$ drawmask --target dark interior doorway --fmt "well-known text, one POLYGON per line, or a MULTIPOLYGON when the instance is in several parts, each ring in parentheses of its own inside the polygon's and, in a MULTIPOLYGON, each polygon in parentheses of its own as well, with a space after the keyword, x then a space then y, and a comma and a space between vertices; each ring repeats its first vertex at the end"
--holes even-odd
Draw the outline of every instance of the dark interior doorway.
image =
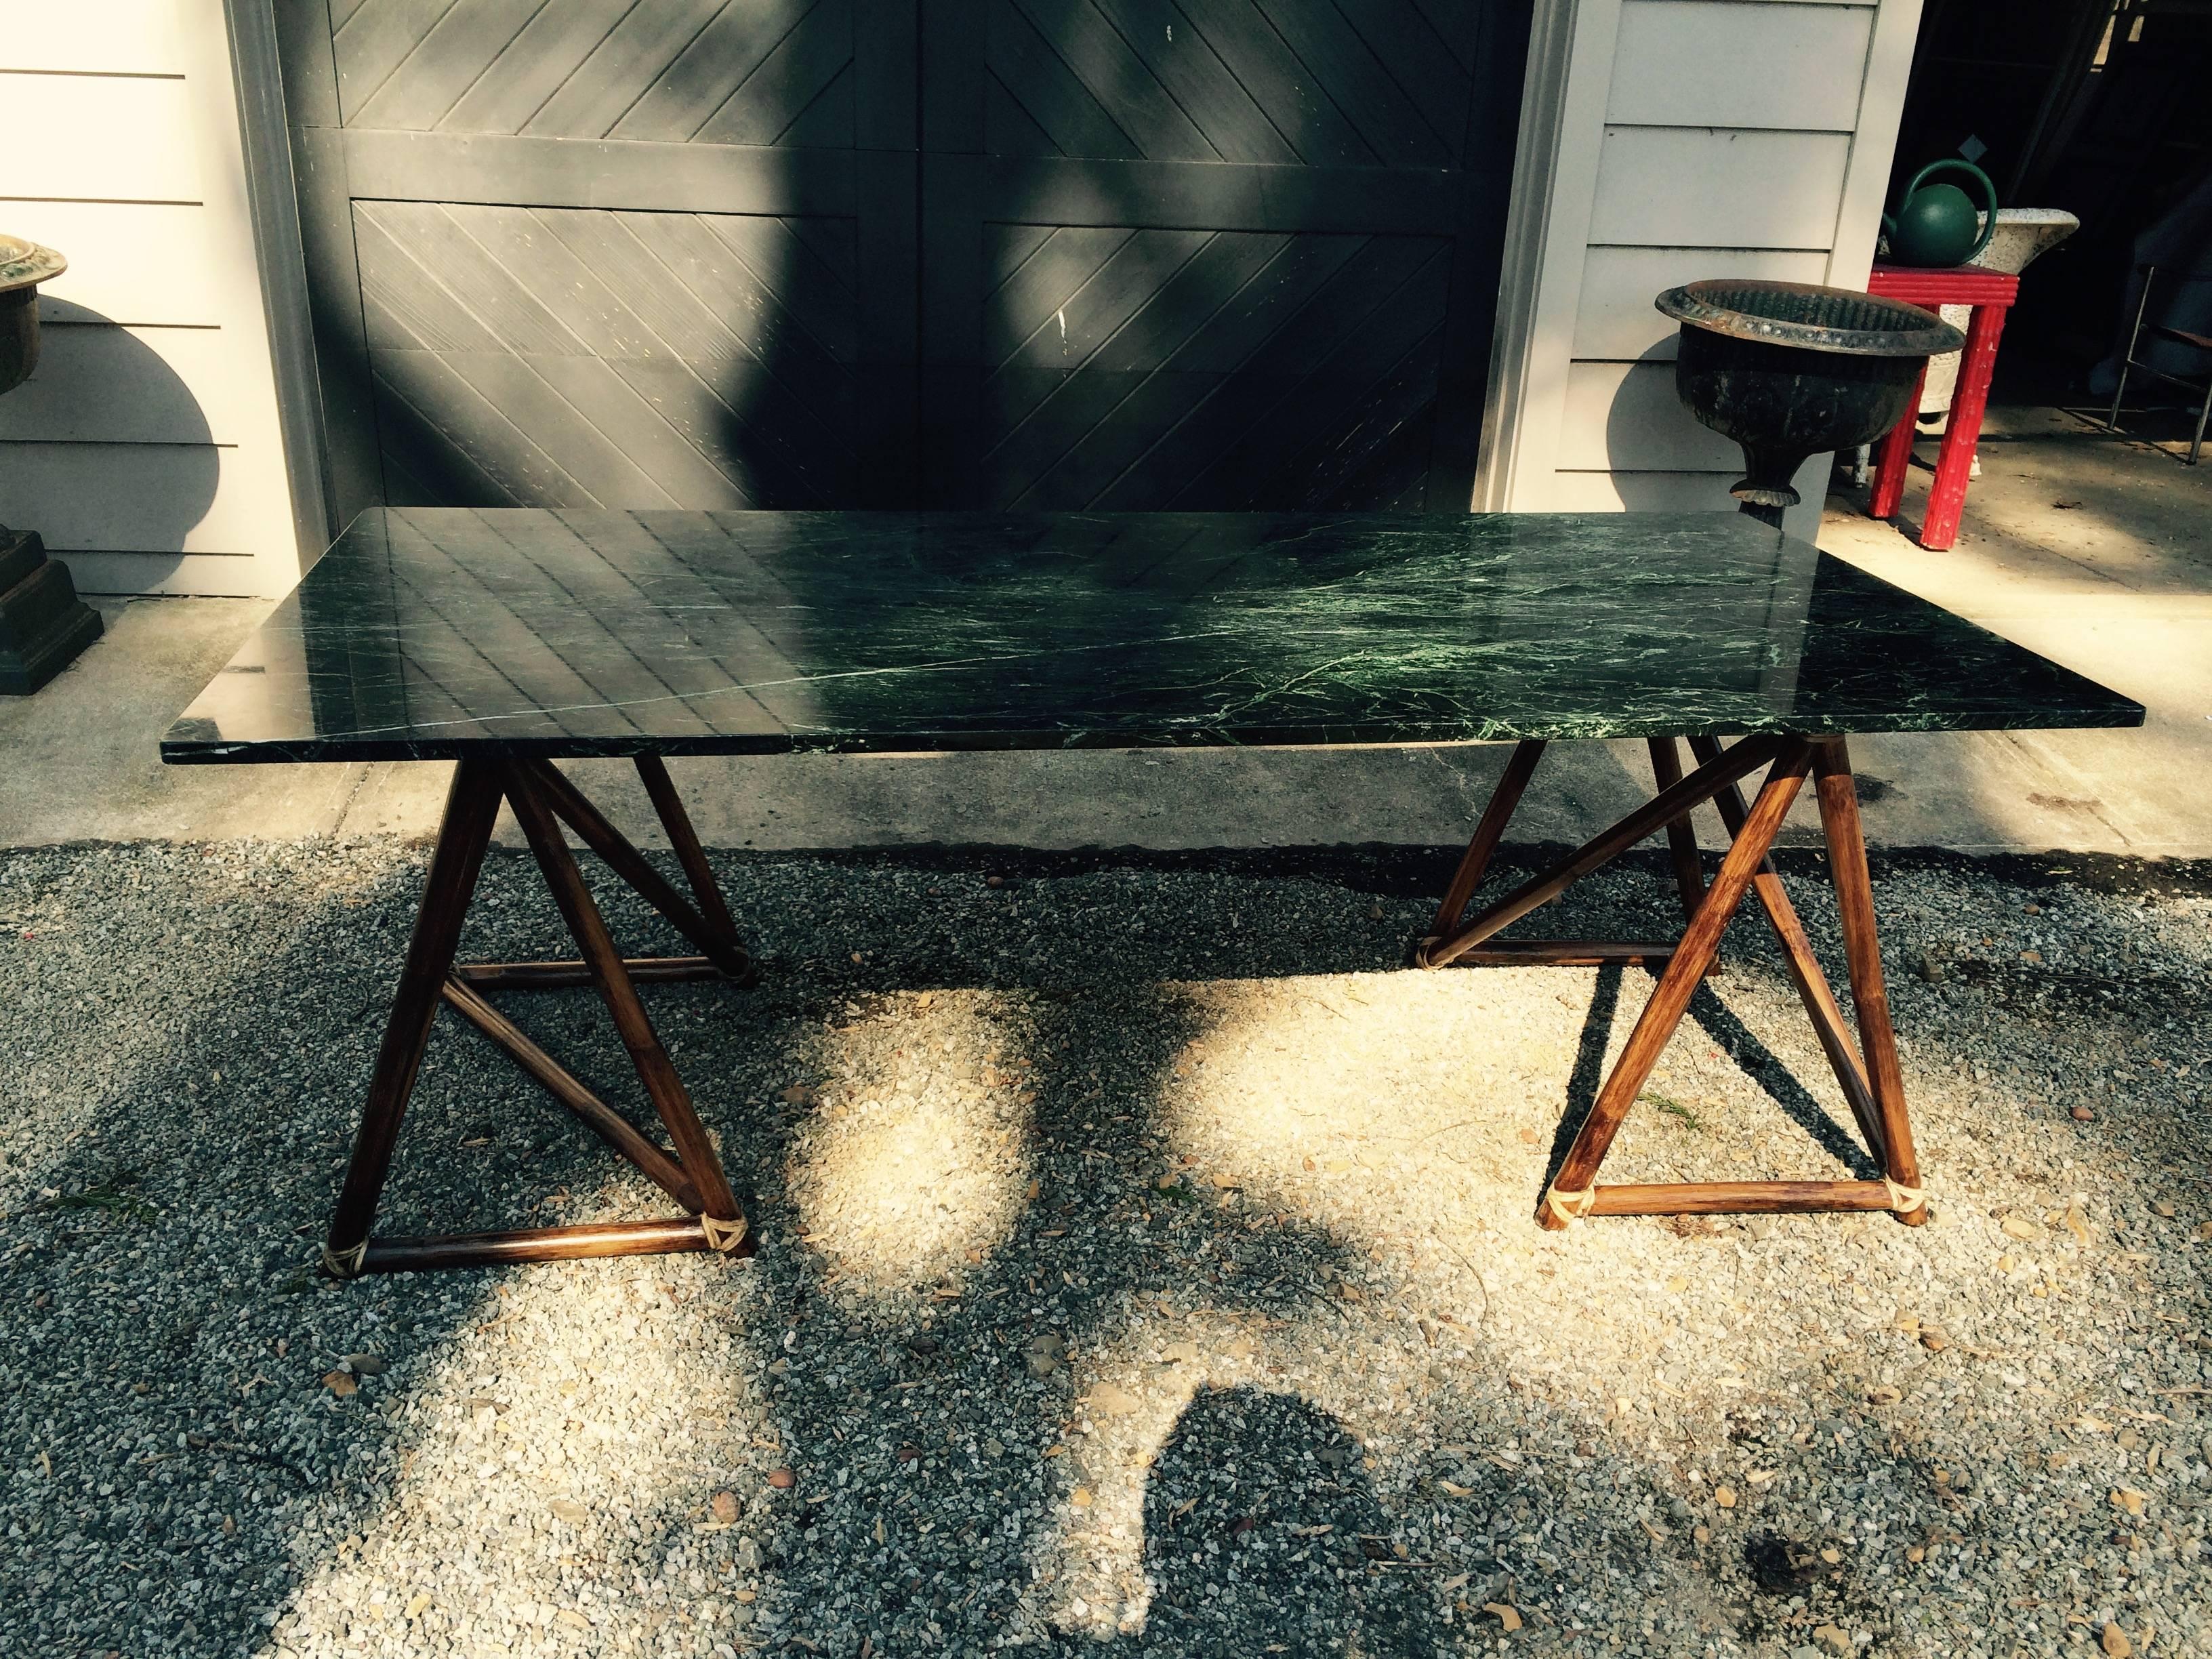
POLYGON ((277 9, 321 383, 328 492, 337 522, 369 503, 707 507, 894 506, 1465 509, 1472 488, 1532 0, 299 0, 277 9))

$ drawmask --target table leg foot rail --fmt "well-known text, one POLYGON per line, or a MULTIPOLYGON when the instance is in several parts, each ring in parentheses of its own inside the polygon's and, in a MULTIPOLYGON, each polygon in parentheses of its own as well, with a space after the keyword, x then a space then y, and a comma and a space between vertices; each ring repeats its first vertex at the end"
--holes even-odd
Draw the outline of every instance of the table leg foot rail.
MULTIPOLYGON (((532 990, 590 987, 595 983, 590 964, 579 959, 512 963, 482 963, 455 964, 451 976, 463 984, 484 990, 532 990)), ((718 963, 706 957, 623 958, 623 968, 636 983, 665 983, 718 981, 735 983, 718 963)))
POLYGON ((555 1261, 657 1255, 716 1249, 731 1255, 751 1255, 753 1243, 740 1222, 736 1237, 717 1246, 698 1217, 682 1217, 647 1221, 606 1223, 434 1237, 371 1237, 359 1255, 358 1273, 408 1272, 555 1261))
POLYGON ((1437 965, 1496 966, 1597 966, 1613 964, 1650 966, 1663 964, 1674 953, 1675 944, 1665 941, 1615 941, 1589 939, 1495 939, 1464 951, 1440 963, 1431 963, 1427 953, 1443 942, 1432 936, 1420 941, 1414 952, 1415 965, 1425 968, 1437 965))
POLYGON ((1609 1216, 1849 1212, 1896 1212, 1902 1221, 1924 1216, 1924 1206, 1917 1204, 1910 1213, 1898 1210, 1899 1194, 1881 1181, 1809 1180, 1735 1182, 1601 1184, 1579 1194, 1547 1191, 1539 1218, 1547 1228, 1558 1231, 1583 1216, 1609 1216))

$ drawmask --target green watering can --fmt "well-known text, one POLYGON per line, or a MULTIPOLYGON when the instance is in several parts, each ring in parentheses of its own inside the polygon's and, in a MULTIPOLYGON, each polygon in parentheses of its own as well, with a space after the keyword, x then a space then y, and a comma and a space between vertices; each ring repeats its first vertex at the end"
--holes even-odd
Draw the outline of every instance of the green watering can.
POLYGON ((1889 262, 1905 266, 1946 268, 1963 264, 1979 253, 1990 240, 1996 227, 1997 196, 1992 181, 1978 167, 1963 159, 1945 158, 1922 167, 1905 186, 1893 215, 1884 215, 1881 223, 1889 242, 1889 262), (1948 169, 1965 172, 1978 182, 1986 202, 1986 220, 1977 228, 1977 210, 1964 191, 1945 182, 1921 187, 1929 174, 1948 169))

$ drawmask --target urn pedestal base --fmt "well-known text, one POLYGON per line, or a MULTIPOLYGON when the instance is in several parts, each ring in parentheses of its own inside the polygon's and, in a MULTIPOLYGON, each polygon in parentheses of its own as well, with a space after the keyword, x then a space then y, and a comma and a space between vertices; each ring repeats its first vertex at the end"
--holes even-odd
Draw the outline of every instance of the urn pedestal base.
POLYGON ((78 598, 67 568, 49 559, 39 534, 0 528, 0 696, 27 696, 36 691, 102 634, 100 615, 78 598))

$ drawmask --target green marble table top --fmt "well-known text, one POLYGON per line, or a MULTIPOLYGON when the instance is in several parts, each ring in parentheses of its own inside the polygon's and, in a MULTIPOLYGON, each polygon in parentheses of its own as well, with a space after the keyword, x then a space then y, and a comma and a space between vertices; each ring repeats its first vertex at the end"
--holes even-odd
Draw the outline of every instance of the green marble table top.
POLYGON ((1743 515, 1103 514, 611 512, 392 508, 360 516, 173 726, 161 748, 171 763, 1217 744, 1295 744, 2137 726, 2140 705, 1743 515))

